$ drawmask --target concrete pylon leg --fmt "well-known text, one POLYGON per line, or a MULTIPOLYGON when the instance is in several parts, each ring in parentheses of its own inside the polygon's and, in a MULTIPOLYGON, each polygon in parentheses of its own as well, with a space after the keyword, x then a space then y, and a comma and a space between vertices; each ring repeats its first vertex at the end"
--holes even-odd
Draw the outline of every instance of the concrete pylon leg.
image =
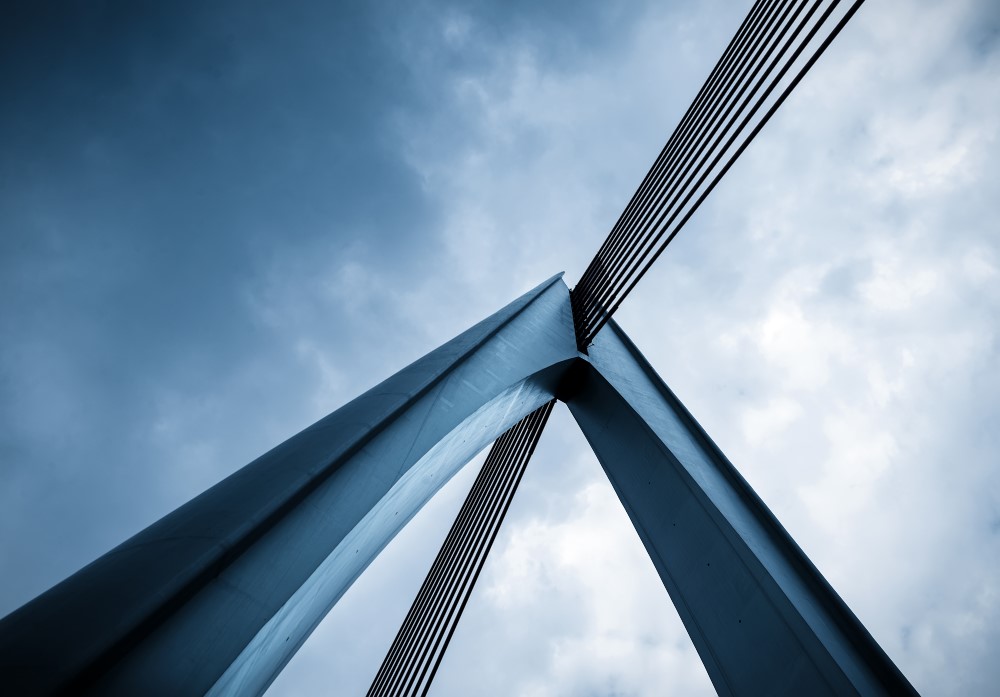
POLYGON ((481 448, 552 397, 567 366, 577 357, 568 292, 560 274, 269 452, 0 621, 0 679, 6 694, 28 695, 64 692, 133 695, 259 694, 268 685, 334 603, 395 534, 444 483, 481 448))
POLYGON ((584 358, 577 351, 568 291, 558 275, 376 387, 264 455, 0 621, 0 679, 11 694, 95 693, 116 695, 261 694, 334 603, 396 533, 473 454, 555 395, 566 401, 618 493, 720 695, 914 694, 911 686, 764 505, 614 323, 606 325, 584 358))
POLYGON ((916 694, 908 682, 757 496, 616 325, 609 322, 589 349, 588 362, 578 364, 567 404, 600 461, 653 562, 720 695, 895 695, 916 694))

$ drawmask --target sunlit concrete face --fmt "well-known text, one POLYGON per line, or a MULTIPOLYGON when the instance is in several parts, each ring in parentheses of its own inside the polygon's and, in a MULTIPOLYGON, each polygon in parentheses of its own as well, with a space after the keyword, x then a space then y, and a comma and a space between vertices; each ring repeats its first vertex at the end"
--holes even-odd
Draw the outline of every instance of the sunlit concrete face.
POLYGON ((7 685, 15 694, 45 694, 65 688, 111 694, 200 694, 211 691, 245 694, 262 692, 326 612, 402 526, 474 454, 525 415, 552 398, 563 371, 576 358, 567 289, 556 276, 260 458, 0 621, 0 665, 7 685))
POLYGON ((757 497, 616 325, 605 326, 586 357, 577 353, 567 287, 555 277, 260 458, 0 622, 0 660, 9 685, 19 694, 47 693, 64 687, 110 694, 255 694, 263 691, 330 608, 401 527, 472 455, 525 415, 556 395, 566 402, 600 460, 721 694, 900 694, 913 689, 757 497))

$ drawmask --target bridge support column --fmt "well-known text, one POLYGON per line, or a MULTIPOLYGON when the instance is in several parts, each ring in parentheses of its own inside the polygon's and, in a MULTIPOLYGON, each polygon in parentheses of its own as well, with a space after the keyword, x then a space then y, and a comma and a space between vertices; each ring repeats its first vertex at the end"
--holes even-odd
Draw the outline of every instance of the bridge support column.
POLYGON ((607 324, 590 347, 588 362, 574 370, 574 388, 567 398, 570 409, 600 461, 642 541, 720 695, 891 695, 916 694, 908 682, 758 497, 613 321, 607 324))
POLYGON ((551 399, 565 369, 577 356, 568 292, 558 275, 264 455, 0 621, 0 683, 8 694, 31 695, 59 692, 135 695, 255 694, 262 693, 334 603, 417 510, 473 455, 526 415, 551 399))

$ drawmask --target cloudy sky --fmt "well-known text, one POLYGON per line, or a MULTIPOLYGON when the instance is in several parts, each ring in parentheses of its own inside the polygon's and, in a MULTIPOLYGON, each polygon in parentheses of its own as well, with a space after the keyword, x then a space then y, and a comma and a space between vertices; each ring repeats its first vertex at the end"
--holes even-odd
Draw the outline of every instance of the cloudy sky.
MULTIPOLYGON (((0 615, 7 613, 241 466, 561 269, 575 282, 750 6, 750 2, 233 2, 12 3, 0 26, 0 615)), ((1000 6, 992 0, 870 0, 622 308, 618 320, 908 677, 925 694, 986 695, 1000 679, 995 653, 1000 643, 1000 184, 1000 6)), ((564 406, 555 411, 432 691, 435 695, 712 695, 711 685, 623 510, 564 406)), ((274 696, 364 693, 475 473, 481 457, 455 477, 357 582, 271 687, 274 696)))

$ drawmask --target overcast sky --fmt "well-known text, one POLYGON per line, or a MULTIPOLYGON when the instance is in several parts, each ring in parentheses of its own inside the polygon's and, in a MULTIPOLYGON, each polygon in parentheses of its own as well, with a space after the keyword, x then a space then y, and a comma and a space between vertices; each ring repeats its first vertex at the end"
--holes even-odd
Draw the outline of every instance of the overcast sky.
MULTIPOLYGON (((0 21, 0 613, 9 612, 241 466, 561 269, 572 285, 599 245, 750 6, 741 2, 233 2, 14 2, 0 21)), ((993 0, 870 0, 621 309, 619 322, 921 693, 986 696, 1000 680, 1000 337, 1000 6, 993 0)), ((564 406, 557 406, 432 690, 432 695, 712 695, 712 687, 626 515, 564 406)), ((358 581, 273 685, 272 696, 364 693, 476 471, 472 465, 456 476, 358 581)))

